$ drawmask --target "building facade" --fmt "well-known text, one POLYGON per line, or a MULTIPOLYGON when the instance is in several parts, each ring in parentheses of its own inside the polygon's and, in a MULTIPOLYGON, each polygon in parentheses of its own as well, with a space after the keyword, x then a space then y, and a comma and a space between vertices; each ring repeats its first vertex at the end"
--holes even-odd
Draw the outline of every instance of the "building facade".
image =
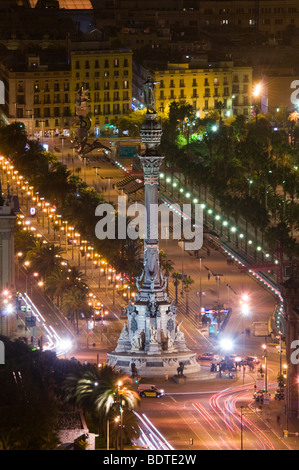
POLYGON ((167 113, 171 101, 185 101, 192 105, 198 117, 203 118, 216 110, 221 113, 224 119, 241 114, 247 117, 251 116, 252 94, 252 67, 237 66, 230 62, 220 62, 217 64, 212 64, 196 68, 187 63, 181 64, 169 64, 166 70, 155 70, 153 74, 154 81, 158 83, 155 90, 155 97, 157 110, 162 113, 167 113))
POLYGON ((86 50, 80 51, 72 51, 71 58, 72 90, 77 91, 83 83, 88 92, 91 122, 91 126, 96 136, 108 125, 114 117, 116 118, 123 114, 127 113, 131 110, 132 94, 132 50, 104 50, 102 51, 86 50))
POLYGON ((24 122, 28 134, 37 137, 49 137, 61 134, 70 135, 76 125, 75 115, 76 95, 78 89, 83 85, 88 90, 89 96, 90 117, 92 123, 91 132, 98 135, 113 118, 128 112, 131 108, 132 94, 132 52, 128 50, 102 50, 76 50, 70 53, 70 64, 53 71, 49 64, 41 65, 40 57, 33 55, 26 56, 26 64, 13 66, 4 60, 0 65, 0 77, 4 84, 5 92, 5 103, 2 108, 2 119, 6 124, 17 120, 24 122))

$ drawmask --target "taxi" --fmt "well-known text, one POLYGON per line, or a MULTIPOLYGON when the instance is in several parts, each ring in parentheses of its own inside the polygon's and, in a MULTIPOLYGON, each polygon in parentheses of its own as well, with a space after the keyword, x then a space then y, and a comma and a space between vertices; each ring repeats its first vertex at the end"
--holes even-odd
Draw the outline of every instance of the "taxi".
POLYGON ((151 384, 140 384, 138 387, 138 393, 140 396, 141 397, 154 397, 159 398, 163 396, 164 396, 164 390, 157 388, 155 385, 151 384))

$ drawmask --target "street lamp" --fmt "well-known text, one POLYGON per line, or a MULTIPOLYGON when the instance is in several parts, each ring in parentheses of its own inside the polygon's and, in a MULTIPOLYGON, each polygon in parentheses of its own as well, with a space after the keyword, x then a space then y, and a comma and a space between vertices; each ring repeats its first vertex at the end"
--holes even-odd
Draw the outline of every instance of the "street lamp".
POLYGON ((256 121, 257 123, 258 111, 260 110, 258 102, 258 100, 260 96, 262 89, 262 85, 259 83, 257 83, 254 88, 253 92, 254 102, 254 108, 256 121))
POLYGON ((262 349, 264 350, 264 354, 265 366, 264 364, 265 370, 265 391, 267 394, 267 384, 268 386, 267 381, 268 379, 267 374, 268 376, 267 367, 267 337, 266 339, 266 343, 262 345, 262 349))
MULTIPOLYGON (((249 313, 249 307, 248 303, 249 297, 247 294, 243 294, 241 302, 242 325, 242 349, 243 361, 245 352, 244 350, 245 332, 245 317, 247 317, 249 313)), ((245 365, 243 362, 243 384, 244 386, 245 376, 245 365)))

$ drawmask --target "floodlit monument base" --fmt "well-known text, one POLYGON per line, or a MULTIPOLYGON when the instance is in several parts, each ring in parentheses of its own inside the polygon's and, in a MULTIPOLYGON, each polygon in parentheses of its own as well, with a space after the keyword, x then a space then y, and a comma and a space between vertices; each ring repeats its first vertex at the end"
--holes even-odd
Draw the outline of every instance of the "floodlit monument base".
POLYGON ((200 366, 196 360, 196 353, 189 351, 176 353, 162 353, 155 355, 127 353, 119 353, 113 352, 108 354, 109 364, 130 375, 134 372, 137 376, 145 377, 186 376, 193 375, 200 372, 200 366), (184 363, 183 374, 178 373, 178 368, 180 368, 180 363, 184 363))

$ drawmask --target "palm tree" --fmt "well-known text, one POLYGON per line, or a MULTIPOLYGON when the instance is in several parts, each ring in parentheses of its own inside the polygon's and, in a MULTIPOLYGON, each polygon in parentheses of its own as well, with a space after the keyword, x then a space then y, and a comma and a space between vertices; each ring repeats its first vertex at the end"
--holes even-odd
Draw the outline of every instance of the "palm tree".
POLYGON ((67 268, 63 266, 55 269, 53 271, 46 279, 45 284, 45 292, 52 297, 57 297, 57 305, 59 306, 61 299, 68 289, 75 286, 76 287, 84 292, 85 292, 87 287, 84 276, 76 267, 71 267, 67 268))
POLYGON ((54 269, 61 265, 62 258, 61 257, 63 250, 59 247, 53 244, 44 244, 41 240, 35 241, 35 246, 30 250, 28 252, 26 257, 30 264, 30 269, 38 272, 42 277, 44 279, 53 272, 54 269))
MULTIPOLYGON (((118 372, 111 366, 106 365, 101 368, 92 368, 84 369, 82 375, 78 379, 78 375, 69 375, 66 379, 64 386, 65 398, 66 401, 73 401, 76 396, 76 403, 84 409, 92 411, 93 416, 97 417, 100 430, 107 427, 103 425, 108 421, 114 422, 113 418, 117 417, 121 411, 123 414, 123 428, 125 438, 130 439, 138 437, 138 432, 137 417, 131 412, 137 408, 140 401, 139 395, 132 389, 133 380, 126 375, 118 372)), ((114 430, 117 434, 119 428, 114 430)), ((109 427, 113 433, 113 428, 109 427)))
POLYGON ((80 313, 82 313, 88 316, 90 315, 91 311, 87 301, 86 293, 84 292, 76 286, 71 286, 66 292, 62 298, 61 307, 62 311, 66 313, 66 315, 71 317, 72 323, 75 319, 76 330, 77 328, 77 333, 79 333, 79 326, 78 322, 80 313))
MULTIPOLYGON (((161 269, 162 270, 165 277, 168 278, 170 274, 174 271, 173 262, 165 257, 167 256, 165 252, 161 250, 159 253, 159 258, 161 269)), ((166 290, 168 295, 169 291, 169 287, 167 282, 167 288, 166 290)))
POLYGON ((194 280, 189 276, 182 278, 183 287, 186 294, 186 313, 188 316, 189 312, 189 302, 188 295, 190 290, 190 286, 194 283, 194 280))
POLYGON ((182 278, 182 274, 177 271, 172 273, 173 283, 175 287, 175 302, 176 306, 178 302, 178 289, 179 283, 182 278))

